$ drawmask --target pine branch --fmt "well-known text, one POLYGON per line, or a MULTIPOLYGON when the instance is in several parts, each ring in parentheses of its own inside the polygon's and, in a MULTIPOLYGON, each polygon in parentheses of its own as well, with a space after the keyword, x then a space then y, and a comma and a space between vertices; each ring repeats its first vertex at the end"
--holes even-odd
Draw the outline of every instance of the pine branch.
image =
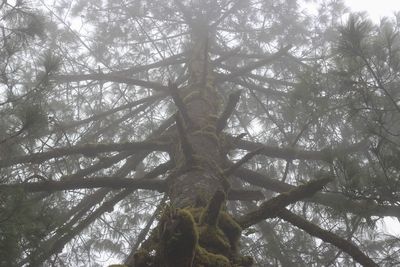
MULTIPOLYGON (((349 154, 366 150, 368 146, 368 141, 363 141, 350 145, 346 144, 340 145, 336 148, 330 149, 325 149, 318 151, 313 151, 301 150, 290 147, 286 148, 282 148, 265 145, 261 143, 244 140, 240 139, 241 140, 235 140, 234 144, 236 148, 247 150, 254 150, 262 147, 263 149, 258 153, 269 157, 278 158, 289 160, 297 159, 310 160, 319 160, 329 162, 337 155, 342 155, 349 154)), ((227 139, 233 141, 231 136, 227 136, 227 139)))
POLYGON ((85 81, 113 82, 139 86, 146 88, 152 89, 156 91, 166 92, 169 88, 158 83, 125 77, 121 75, 116 75, 112 73, 94 73, 92 74, 79 74, 59 75, 55 75, 52 77, 56 83, 65 83, 85 81))
POLYGON ((83 169, 78 170, 76 173, 70 175, 66 175, 61 177, 60 180, 76 180, 84 178, 84 177, 96 172, 97 171, 108 168, 117 163, 127 158, 132 154, 128 152, 123 152, 114 156, 103 158, 94 164, 87 167, 83 169))
POLYGON ((226 126, 228 120, 232 114, 236 106, 240 99, 240 96, 241 92, 239 91, 238 91, 231 93, 229 96, 228 101, 222 113, 218 119, 216 125, 216 129, 217 133, 221 132, 226 126))
POLYGON ((356 261, 362 265, 368 267, 377 267, 378 265, 370 258, 365 254, 356 246, 351 242, 329 231, 323 229, 311 223, 299 216, 291 212, 286 209, 282 209, 277 212, 277 217, 282 219, 303 230, 313 236, 319 238, 324 241, 332 244, 341 250, 345 252, 351 256, 356 261))
POLYGON ((264 148, 260 148, 248 153, 226 170, 225 170, 223 174, 226 176, 227 176, 231 175, 234 171, 240 167, 251 159, 256 155, 259 154, 259 150, 260 151, 264 148))
POLYGON ((125 258, 124 264, 129 266, 134 264, 134 256, 138 249, 140 245, 145 239, 150 230, 153 223, 157 218, 164 207, 164 205, 167 199, 168 198, 166 194, 165 194, 163 198, 157 206, 157 208, 153 213, 149 220, 147 222, 145 226, 139 233, 137 237, 137 239, 131 250, 131 252, 126 259, 125 258))
MULTIPOLYGON (((64 245, 77 235, 91 223, 104 213, 112 209, 114 205, 134 191, 134 189, 126 189, 109 200, 105 202, 95 211, 90 213, 87 218, 82 221, 74 228, 73 226, 80 220, 96 205, 102 201, 111 190, 108 188, 101 188, 92 194, 82 199, 78 205, 77 205, 66 214, 65 219, 68 222, 59 228, 54 236, 39 244, 37 249, 30 255, 40 255, 38 261, 40 264, 53 254, 57 253, 59 247, 62 249, 64 245), (44 255, 41 252, 46 251, 44 255), (51 250, 47 249, 51 246, 51 250), (70 216, 73 219, 69 220, 70 216)), ((126 162, 116 173, 113 177, 124 177, 133 169, 151 152, 145 151, 130 157, 126 162)), ((165 121, 147 138, 155 138, 164 132, 170 126, 173 121, 174 117, 171 117, 165 121)), ((109 164, 113 164, 112 161, 116 162, 130 156, 124 152, 110 158, 109 164), (114 157, 119 157, 115 159, 114 157)), ((147 174, 142 178, 150 179, 159 175, 161 170, 157 167, 147 174)), ((28 262, 30 259, 29 257, 23 260, 19 266, 21 266, 28 262)), ((101 162, 97 166, 98 169, 102 166, 101 162)))
POLYGON ((241 50, 241 47, 239 46, 227 52, 225 52, 222 54, 216 59, 211 62, 212 65, 216 66, 220 66, 221 63, 235 55, 241 50))
POLYGON ((37 164, 53 158, 57 158, 77 154, 81 154, 85 156, 94 156, 97 154, 107 152, 116 152, 137 150, 151 150, 166 151, 168 146, 162 143, 149 141, 142 142, 113 143, 107 144, 92 144, 76 146, 61 148, 56 148, 50 151, 29 154, 29 155, 14 157, 7 159, 0 160, 0 168, 11 166, 17 164, 28 163, 32 163, 37 164))
POLYGON ((175 165, 173 161, 171 159, 170 161, 163 163, 154 168, 153 170, 145 174, 142 178, 143 179, 152 179, 167 172, 169 170, 176 166, 175 165))
POLYGON ((221 15, 221 17, 216 20, 216 21, 212 23, 211 27, 213 28, 218 26, 222 21, 230 15, 232 14, 240 8, 240 4, 241 2, 240 0, 233 4, 233 6, 231 8, 221 15))
MULTIPOLYGON (((338 211, 356 214, 363 217, 374 216, 382 217, 386 216, 391 217, 396 217, 400 219, 400 206, 380 205, 366 201, 356 201, 348 198, 338 193, 324 193, 318 192, 311 198, 304 199, 306 201, 321 204, 334 209, 338 211)), ((294 186, 281 181, 244 168, 240 168, 235 171, 235 174, 243 180, 253 185, 277 192, 283 193, 295 188, 294 186)))
MULTIPOLYGON (((160 99, 166 96, 167 94, 163 92, 164 93, 155 94, 151 96, 134 101, 126 104, 94 115, 84 119, 78 121, 74 121, 64 125, 64 124, 60 125, 60 129, 61 127, 63 131, 64 130, 72 128, 94 121, 96 121, 103 118, 116 113, 123 110, 132 108, 141 104, 151 104, 160 99)), ((55 132, 56 131, 52 131, 51 133, 55 132)))
POLYGON ((248 65, 234 71, 227 75, 223 76, 219 76, 217 79, 218 82, 222 82, 232 80, 230 79, 245 75, 253 70, 261 67, 271 63, 279 59, 284 55, 291 49, 292 45, 287 45, 289 46, 284 47, 277 52, 268 56, 261 60, 252 63, 248 65))
POLYGON ((303 185, 296 187, 289 191, 281 194, 261 204, 259 208, 254 211, 242 216, 238 219, 238 223, 240 224, 243 229, 247 228, 259 222, 268 218, 272 218, 276 217, 279 210, 302 199, 310 197, 323 188, 326 184, 332 180, 331 178, 324 178, 315 180, 303 185))
POLYGON ((184 53, 180 53, 171 56, 167 58, 162 59, 156 62, 145 65, 134 66, 134 67, 128 69, 116 71, 111 72, 115 75, 127 75, 131 76, 136 73, 144 72, 152 69, 159 68, 167 66, 175 65, 185 63, 186 61, 185 55, 184 53))
POLYGON ((113 209, 116 204, 134 191, 133 189, 126 189, 121 192, 112 198, 106 201, 98 208, 92 212, 75 227, 68 230, 60 236, 54 236, 57 238, 52 238, 48 240, 43 242, 38 248, 23 260, 16 265, 19 266, 23 266, 28 263, 32 266, 39 266, 53 255, 61 252, 65 245, 86 228, 104 213, 113 209))
POLYGON ((187 7, 182 4, 181 0, 174 0, 175 5, 177 6, 179 10, 182 14, 186 23, 191 27, 193 27, 193 22, 192 15, 187 7))
POLYGON ((95 177, 78 180, 48 181, 42 182, 35 182, 12 184, 0 184, 0 190, 6 190, 16 188, 21 188, 27 192, 51 192, 67 190, 86 189, 98 188, 105 187, 115 189, 128 188, 137 189, 141 189, 156 190, 162 193, 165 189, 165 182, 160 180, 139 179, 135 179, 118 177, 95 177))

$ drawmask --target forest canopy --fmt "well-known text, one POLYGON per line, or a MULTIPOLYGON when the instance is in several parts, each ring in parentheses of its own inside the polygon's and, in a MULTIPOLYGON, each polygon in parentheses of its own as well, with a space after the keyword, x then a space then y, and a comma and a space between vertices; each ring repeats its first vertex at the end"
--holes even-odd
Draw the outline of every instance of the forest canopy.
POLYGON ((386 221, 400 219, 400 12, 374 23, 364 13, 351 13, 341 0, 308 1, 286 0, 131 0, 17 1, 0 2, 0 266, 106 266, 113 264, 130 267, 158 266, 164 267, 314 266, 400 266, 400 238, 383 228, 386 221), (316 7, 312 14, 305 8, 305 2, 316 7))

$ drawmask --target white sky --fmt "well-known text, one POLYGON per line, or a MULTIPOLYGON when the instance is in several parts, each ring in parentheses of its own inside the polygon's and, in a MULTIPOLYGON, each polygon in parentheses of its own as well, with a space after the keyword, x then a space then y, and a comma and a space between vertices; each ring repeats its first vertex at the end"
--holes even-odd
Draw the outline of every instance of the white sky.
POLYGON ((392 16, 395 11, 400 11, 400 0, 345 0, 346 5, 350 7, 352 11, 367 11, 373 21, 378 22, 383 16, 392 16))

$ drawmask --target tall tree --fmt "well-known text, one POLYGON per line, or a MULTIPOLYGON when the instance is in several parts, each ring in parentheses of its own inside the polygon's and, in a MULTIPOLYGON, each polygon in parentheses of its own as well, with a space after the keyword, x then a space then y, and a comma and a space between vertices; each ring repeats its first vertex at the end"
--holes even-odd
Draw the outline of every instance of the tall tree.
MULTIPOLYGON (((1 68, 0 172, 1 176, 0 265, 21 266, 101 266, 111 258, 128 266, 209 266, 357 266, 394 266, 400 263, 398 238, 382 233, 382 221, 389 217, 400 219, 399 195, 400 143, 400 104, 399 79, 400 61, 399 16, 374 25, 361 14, 349 15, 341 1, 320 1, 315 15, 307 15, 298 1, 211 0, 197 1, 140 1, 98 1, 56 2, 51 6, 39 1, 42 10, 32 10, 29 21, 12 19, 4 12, 3 47, 8 48, 12 36, 26 36, 31 41, 17 48, 19 53, 1 54, 2 58, 13 58, 1 68), (39 11, 46 16, 46 22, 38 17, 39 11)), ((14 5, 3 1, 11 13, 17 11, 27 17, 19 1, 14 5)))

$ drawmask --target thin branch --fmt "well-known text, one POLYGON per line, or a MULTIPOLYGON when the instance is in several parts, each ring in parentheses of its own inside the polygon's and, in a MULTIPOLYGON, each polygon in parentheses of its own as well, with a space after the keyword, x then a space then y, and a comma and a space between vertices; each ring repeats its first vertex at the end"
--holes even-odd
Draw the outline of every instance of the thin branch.
POLYGON ((174 0, 175 6, 176 4, 178 8, 182 14, 186 23, 190 26, 193 26, 193 21, 192 16, 189 11, 187 7, 182 4, 181 0, 174 0))
POLYGON ((72 122, 64 125, 62 124, 59 126, 64 130, 71 128, 76 127, 80 125, 88 123, 92 121, 95 121, 113 114, 123 110, 132 108, 141 104, 146 104, 146 103, 150 104, 166 96, 168 94, 164 93, 158 93, 160 94, 155 94, 151 96, 134 101, 106 111, 102 112, 81 120, 72 122))
POLYGON ((312 181, 304 185, 298 186, 287 192, 281 194, 261 204, 258 209, 242 216, 237 220, 243 229, 247 228, 259 222, 268 218, 273 218, 277 216, 279 210, 302 199, 310 197, 323 188, 328 182, 332 181, 331 177, 327 178, 324 178, 312 181))
MULTIPOLYGON (((319 151, 311 151, 295 149, 291 147, 285 148, 274 147, 265 145, 261 143, 244 140, 235 140, 236 148, 248 150, 254 150, 263 147, 258 153, 269 157, 286 159, 287 160, 299 159, 308 160, 319 160, 329 162, 331 162, 334 157, 338 155, 342 155, 349 154, 357 152, 364 151, 368 148, 368 141, 363 141, 351 145, 345 144, 332 149, 323 149, 319 151)), ((234 137, 227 136, 228 139, 232 139, 234 137)))
POLYGON ((124 264, 129 266, 134 264, 134 256, 138 249, 140 245, 145 239, 150 230, 152 225, 156 219, 160 214, 160 213, 164 207, 164 203, 165 203, 168 197, 167 195, 164 195, 163 199, 161 200, 156 209, 150 218, 147 222, 145 226, 140 232, 137 237, 137 239, 134 245, 131 250, 131 252, 126 259, 125 258, 124 264))
POLYGON ((136 73, 147 71, 151 69, 165 67, 163 66, 168 66, 172 65, 181 64, 186 62, 186 59, 180 57, 184 57, 184 53, 180 53, 153 63, 152 63, 145 65, 141 65, 133 67, 128 69, 117 71, 113 71, 113 74, 118 75, 132 75, 136 73))
POLYGON ((140 179, 136 179, 116 177, 96 177, 77 180, 50 181, 40 182, 21 183, 15 184, 0 184, 0 190, 5 190, 17 188, 20 188, 27 192, 53 192, 66 190, 87 189, 98 188, 105 187, 115 189, 127 188, 134 189, 141 189, 156 190, 162 193, 165 189, 165 182, 161 180, 140 179))
POLYGON ((171 160, 170 161, 163 163, 159 165, 149 172, 145 174, 142 178, 143 179, 151 179, 156 178, 156 177, 165 173, 169 170, 175 167, 175 163, 171 160))
POLYGON ((378 267, 378 265, 370 258, 365 254, 356 246, 351 242, 329 231, 323 229, 311 223, 299 216, 291 212, 286 209, 283 209, 277 212, 277 217, 282 219, 303 230, 313 236, 319 238, 324 241, 332 244, 341 250, 345 252, 350 255, 352 258, 363 266, 368 267, 378 267))
POLYGON ((233 56, 237 54, 241 49, 241 47, 240 46, 235 48, 230 51, 226 52, 222 54, 216 59, 211 62, 212 65, 217 66, 218 66, 223 62, 233 56))
MULTIPOLYGON (((58 249, 62 249, 66 243, 67 243, 76 235, 105 212, 111 209, 114 205, 134 191, 133 189, 126 189, 106 202, 94 212, 91 212, 87 218, 79 223, 79 225, 74 228, 72 227, 80 220, 96 205, 102 201, 111 190, 108 188, 101 188, 92 194, 86 197, 77 205, 65 215, 65 220, 68 222, 59 228, 55 235, 37 246, 39 247, 30 255, 39 255, 46 251, 44 255, 39 256, 39 263, 44 261, 53 254, 58 252, 58 249), (48 250, 49 246, 53 249, 48 250), (71 220, 68 219, 73 216, 71 220)), ((124 177, 142 161, 150 152, 149 151, 145 151, 138 154, 131 156, 121 168, 115 173, 114 177, 124 177)), ((160 135, 172 124, 174 117, 170 117, 161 124, 148 138, 154 138, 160 135)), ((144 175, 144 177, 142 178, 151 179, 153 175, 157 176, 160 175, 160 169, 156 167, 155 169, 144 175)), ((129 156, 126 152, 124 152, 110 158, 119 157, 113 161, 117 162, 129 156)), ((27 257, 18 265, 21 266, 28 262, 31 257, 27 257)), ((102 165, 100 161, 97 165, 102 165)), ((108 163, 111 165, 114 163, 110 162, 108 163)))
POLYGON ((11 166, 16 164, 27 163, 32 163, 37 164, 53 158, 57 158, 76 154, 80 154, 88 156, 94 156, 99 153, 110 152, 117 152, 137 150, 150 150, 167 151, 168 145, 163 143, 155 142, 143 141, 145 142, 130 142, 122 143, 100 144, 91 144, 61 148, 57 148, 50 151, 29 154, 29 155, 14 157, 7 159, 0 160, 0 168, 11 166))
POLYGON ((67 83, 71 82, 90 81, 112 82, 128 84, 129 85, 135 85, 140 86, 146 88, 153 89, 156 91, 167 91, 168 87, 164 86, 161 84, 154 82, 146 81, 137 79, 129 78, 120 75, 116 75, 112 73, 106 74, 108 73, 95 73, 91 74, 81 74, 59 75, 54 75, 53 78, 56 83, 67 83))
POLYGON ((132 153, 128 152, 123 152, 113 156, 100 159, 99 161, 92 165, 83 169, 78 170, 77 172, 69 175, 65 175, 60 178, 60 180, 76 180, 84 178, 84 177, 102 169, 104 169, 108 168, 117 163, 129 157, 132 153))
POLYGON ((51 255, 61 252, 65 245, 69 242, 75 237, 103 214, 108 211, 112 210, 115 205, 134 191, 133 189, 125 189, 112 198, 106 201, 98 208, 92 212, 75 227, 67 231, 60 237, 56 239, 51 239, 44 242, 44 244, 19 263, 18 262, 17 266, 22 266, 29 262, 31 266, 41 266, 43 262, 47 260, 51 255))
POLYGON ((237 2, 233 4, 233 5, 230 9, 223 13, 221 17, 216 20, 216 21, 212 23, 211 28, 217 27, 222 21, 234 12, 240 7, 241 0, 237 0, 237 2))
MULTIPOLYGON (((363 217, 374 216, 382 217, 387 216, 400 218, 400 206, 379 205, 367 200, 365 201, 356 201, 348 198, 338 193, 327 193, 329 192, 322 193, 318 192, 311 198, 304 200, 306 201, 324 205, 338 211, 356 214, 363 217)), ((294 188, 294 186, 250 170, 244 168, 240 168, 235 171, 235 174, 243 180, 253 185, 277 192, 281 193, 286 192, 294 188)))
POLYGON ((261 67, 271 63, 276 60, 280 58, 284 55, 290 50, 292 46, 290 45, 284 47, 277 52, 268 56, 261 60, 251 63, 248 65, 234 71, 229 74, 224 76, 220 76, 217 78, 217 82, 222 82, 231 80, 232 78, 236 78, 236 77, 245 75, 253 70, 261 67))
POLYGON ((223 174, 226 176, 228 176, 232 174, 237 169, 254 157, 255 155, 259 154, 260 150, 264 149, 262 148, 260 148, 248 153, 239 160, 232 165, 232 166, 225 170, 223 174))

